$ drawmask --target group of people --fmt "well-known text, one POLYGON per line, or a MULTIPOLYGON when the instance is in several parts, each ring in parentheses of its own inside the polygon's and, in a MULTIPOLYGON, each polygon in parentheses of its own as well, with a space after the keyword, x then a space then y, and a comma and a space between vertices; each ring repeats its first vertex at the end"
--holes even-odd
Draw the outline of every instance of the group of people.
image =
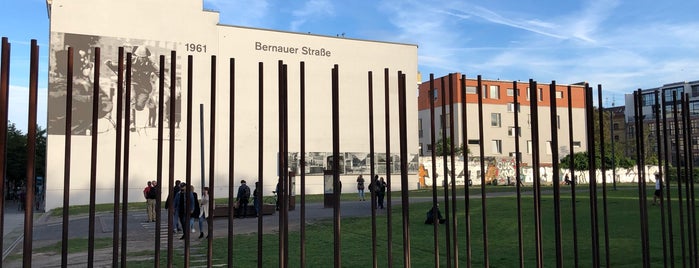
MULTIPOLYGON (((185 238, 184 232, 191 230, 192 233, 196 232, 194 225, 195 220, 197 220, 200 234, 199 238, 204 238, 203 222, 207 220, 210 215, 209 206, 209 188, 204 186, 201 197, 198 196, 193 186, 177 180, 165 204, 166 210, 173 206, 174 214, 173 221, 174 233, 183 232, 181 239, 185 238), (187 189, 189 189, 189 194, 187 197, 187 189)), ((147 222, 155 222, 157 213, 155 206, 155 202, 158 197, 159 189, 156 181, 149 181, 147 186, 143 192, 147 202, 147 211, 148 217, 147 222)))
MULTIPOLYGON (((374 180, 369 184, 368 188, 371 193, 375 192, 377 197, 377 208, 384 209, 384 199, 387 187, 387 185, 383 177, 379 177, 378 175, 375 175, 374 180)), ((359 175, 356 181, 357 183, 358 196, 360 201, 365 201, 365 180, 362 175, 359 175)))

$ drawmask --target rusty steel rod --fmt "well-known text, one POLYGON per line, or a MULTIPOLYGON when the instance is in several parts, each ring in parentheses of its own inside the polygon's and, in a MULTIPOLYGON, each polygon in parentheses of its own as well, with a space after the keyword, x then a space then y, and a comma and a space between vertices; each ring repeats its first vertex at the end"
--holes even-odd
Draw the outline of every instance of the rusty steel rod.
POLYGON ((589 169, 588 172, 590 178, 589 183, 590 208, 591 236, 592 258, 592 264, 595 268, 600 266, 599 245, 599 231, 598 224, 597 201, 596 165, 595 160, 594 132, 593 107, 592 103, 593 99, 592 94, 592 89, 586 82, 584 86, 586 95, 585 102, 587 137, 587 145, 589 169))
POLYGON ((165 56, 160 54, 159 61, 159 70, 158 74, 159 78, 158 85, 158 119, 157 127, 158 135, 157 140, 156 179, 157 183, 156 194, 156 200, 155 209, 156 213, 155 234, 155 238, 154 267, 160 267, 161 229, 161 206, 163 183, 162 185, 163 167, 163 149, 164 129, 163 125, 164 121, 164 108, 165 74, 165 56))
MULTIPOLYGON (((430 136, 432 173, 431 175, 432 179, 432 207, 434 208, 438 205, 437 192, 436 168, 436 155, 435 144, 436 146, 435 137, 436 136, 435 129, 435 111, 434 106, 436 89, 434 86, 434 74, 430 74, 430 87, 428 90, 430 105, 430 136)), ((440 267, 439 238, 439 221, 434 212, 433 214, 433 232, 434 260, 435 268, 440 267)))
MULTIPOLYGON (((263 142, 264 140, 263 133, 264 119, 263 121, 264 101, 264 69, 263 62, 258 62, 258 138, 258 179, 260 188, 259 195, 263 196, 264 191, 263 154, 263 142)), ((258 217, 257 244, 257 260, 258 268, 262 268, 263 256, 263 224, 262 217, 258 217)))
MULTIPOLYGON (((117 267, 119 263, 119 242, 120 238, 119 234, 120 206, 120 192, 122 172, 122 141, 123 119, 124 83, 124 48, 119 46, 118 51, 117 84, 116 130, 115 145, 115 170, 114 185, 113 228, 112 245, 113 243, 112 254, 112 267, 117 267)), ((69 191, 69 187, 64 186, 64 195, 69 191)), ((69 128, 66 132, 66 136, 70 135, 69 128)), ((68 203, 64 203, 64 207, 68 207, 68 203)), ((66 219, 65 225, 68 224, 66 219)), ((68 96, 72 96, 71 92, 68 96)), ((66 152, 68 156, 70 152, 66 152)), ((67 123, 67 128, 70 126, 67 123)))
POLYGON ((532 156, 533 162, 533 187, 535 227, 536 262, 538 268, 543 266, 543 242, 542 235, 541 202, 541 184, 540 167, 541 163, 540 156, 540 146, 538 116, 538 99, 537 90, 538 92, 537 82, 530 78, 529 83, 530 93, 529 91, 531 115, 531 130, 533 152, 532 156))
MULTIPOLYGON (((461 90, 462 122, 462 142, 467 146, 463 149, 464 169, 465 180, 464 181, 464 199, 465 221, 465 226, 466 232, 465 236, 466 250, 466 264, 467 268, 472 267, 472 255, 471 232, 470 207, 470 184, 469 186, 470 176, 468 166, 468 152, 467 148, 468 144, 467 126, 468 126, 468 117, 466 97, 466 75, 461 75, 461 90)), ((434 141, 432 146, 434 149, 434 141)), ((436 171, 436 168, 431 169, 436 171)), ((436 202, 436 195, 435 197, 435 204, 436 202)))
POLYGON ((684 216, 682 204, 683 200, 681 179, 682 177, 682 172, 680 162, 680 152, 679 133, 680 127, 678 117, 679 117, 677 104, 678 106, 677 92, 673 90, 673 113, 674 125, 675 147, 675 152, 677 179, 678 203, 679 214, 680 238, 681 242, 682 264, 683 267, 686 267, 686 257, 685 239, 684 220, 684 216))
POLYGON ((646 260, 647 253, 646 248, 647 243, 646 236, 644 234, 644 230, 645 230, 643 221, 645 218, 643 207, 645 206, 644 195, 645 192, 643 188, 644 187, 642 174, 644 165, 643 162, 643 152, 642 141, 643 137, 642 130, 643 129, 642 124, 642 97, 640 89, 633 94, 635 104, 634 109, 634 115, 636 146, 636 154, 638 161, 637 165, 638 171, 638 181, 637 185, 639 198, 639 212, 641 224, 641 235, 640 233, 641 241, 641 247, 643 262, 643 267, 648 267, 649 265, 646 260))
POLYGON ((551 150, 552 175, 554 199, 554 220, 556 256, 556 267, 563 267, 563 256, 562 233, 561 214, 560 191, 560 178, 558 144, 558 129, 559 125, 557 109, 556 83, 554 79, 550 85, 549 97, 550 101, 549 108, 550 106, 550 118, 551 150))
POLYGON ((26 191, 26 195, 24 225, 23 262, 24 267, 31 267, 33 236, 33 222, 35 195, 34 191, 35 187, 36 136, 37 108, 38 75, 39 57, 39 47, 36 39, 31 39, 29 82, 28 122, 27 131, 27 142, 26 191))
POLYGON ((96 47, 94 50, 94 70, 93 86, 92 111, 91 142, 91 155, 90 178, 89 208, 88 223, 88 266, 92 266, 94 262, 95 228, 95 215, 97 168, 98 124, 99 97, 100 87, 99 81, 100 71, 100 48, 96 47))
POLYGON ((456 213, 456 184, 455 179, 456 175, 455 170, 455 159, 456 155, 454 152, 455 148, 454 144, 455 140, 454 131, 454 107, 455 99, 454 94, 453 75, 451 72, 448 76, 449 83, 449 134, 450 140, 449 147, 450 145, 451 181, 451 215, 449 211, 449 207, 445 206, 445 216, 449 221, 448 225, 451 225, 452 235, 451 239, 453 247, 453 258, 454 266, 452 267, 458 268, 458 239, 457 230, 458 232, 456 213))
POLYGON ((167 243, 168 247, 167 258, 167 267, 169 268, 173 267, 173 263, 174 253, 173 246, 174 221, 179 220, 174 218, 174 202, 175 188, 173 187, 175 182, 174 177, 175 153, 175 130, 176 126, 175 122, 176 112, 176 103, 177 99, 176 86, 177 82, 176 77, 177 74, 176 69, 176 51, 171 51, 170 68, 169 67, 170 77, 170 94, 169 117, 168 121, 169 125, 169 134, 168 167, 169 171, 168 176, 168 191, 172 190, 168 196, 168 226, 167 243))
POLYGON ((341 242, 340 201, 340 188, 341 190, 339 171, 340 164, 339 157, 340 151, 339 104, 339 68, 337 64, 335 64, 332 70, 332 79, 331 92, 332 97, 331 101, 332 105, 332 124, 333 156, 332 171, 333 169, 333 211, 334 247, 334 267, 341 267, 341 242))
POLYGON ((401 179, 401 188, 403 227, 403 259, 404 267, 411 267, 410 237, 409 206, 408 165, 407 119, 406 100, 406 79, 405 74, 399 72, 398 102, 399 106, 400 151, 401 179))
MULTIPOLYGON (((660 112, 659 91, 654 91, 654 97, 655 103, 653 107, 655 118, 655 125, 656 143, 659 171, 654 178, 656 182, 660 187, 661 196, 660 201, 661 225, 662 234, 663 256, 663 266, 666 267, 668 266, 667 261, 667 245, 667 241, 665 204, 662 197, 663 188, 662 181, 663 171, 664 173, 663 165, 664 161, 666 163, 666 159, 663 159, 663 155, 659 152, 661 152, 661 148, 664 152, 667 148, 661 147, 660 123, 660 112), (659 182, 656 180, 661 180, 659 182)), ((612 155, 614 152, 612 149, 612 155)))
MULTIPOLYGON (((376 185, 375 173, 376 175, 375 166, 375 152, 374 127, 373 82, 373 71, 368 71, 368 97, 369 119, 369 136, 370 158, 370 185, 372 186, 376 185)), ((372 249, 372 268, 378 268, 377 245, 376 211, 376 194, 374 190, 370 190, 371 212, 371 220, 372 224, 371 229, 372 249)), ((303 130, 303 124, 301 129, 303 130)))
MULTIPOLYGON (((69 222, 70 190, 71 158, 72 136, 72 106, 73 84, 73 62, 74 48, 69 47, 67 53, 67 66, 66 89, 66 101, 65 132, 64 155, 64 183, 62 216, 61 267, 68 267, 68 261, 67 257, 68 253, 68 228, 69 222)), ((117 252, 118 240, 113 241, 115 252, 117 252)), ((116 267, 117 258, 113 258, 113 267, 116 267)), ((6 126, 8 122, 3 122, 2 127, 6 126)), ((118 228, 114 228, 116 234, 118 234, 118 228)), ((115 214, 115 219, 118 219, 118 214, 115 214)), ((2 146, 6 146, 4 142, 2 146)), ((4 168, 4 164, 0 167, 4 168)), ((3 138, 2 141, 7 140, 3 138)), ((4 134, 6 132, 0 132, 4 134)))
MULTIPOLYGON (((185 176, 186 183, 184 201, 185 211, 184 219, 188 219, 191 214, 193 209, 190 205, 191 200, 193 197, 192 191, 193 192, 191 176, 192 176, 192 142, 193 120, 193 56, 188 54, 187 61, 187 101, 186 138, 185 169, 185 176)), ((191 256, 191 240, 190 242, 191 233, 188 224, 188 220, 181 222, 184 235, 184 266, 189 268, 191 256)))
MULTIPOLYGON (((449 211, 449 185, 448 176, 449 176, 447 152, 446 148, 447 132, 447 127, 448 119, 446 115, 446 103, 447 99, 444 76, 440 78, 441 103, 440 128, 442 133, 440 146, 442 150, 443 168, 443 183, 442 183, 444 194, 445 211, 449 211)), ((446 265, 448 268, 453 265, 452 261, 451 242, 452 244, 451 227, 448 223, 445 227, 446 259, 446 265)), ((433 213, 433 221, 439 222, 437 213, 433 213)), ((438 209, 438 204, 431 209, 435 210, 438 209)), ((447 213, 446 215, 447 219, 449 216, 447 213)))
POLYGON ((524 244, 522 221, 521 190, 523 184, 521 180, 521 174, 520 167, 521 163, 520 150, 520 139, 521 133, 519 123, 519 90, 517 81, 513 81, 513 107, 515 135, 515 171, 516 181, 517 207, 518 244, 519 267, 524 268, 524 244))
MULTIPOLYGON (((599 121, 600 149, 600 157, 601 161, 600 167, 602 175, 602 192, 603 196, 602 200, 603 204, 603 226, 604 230, 605 250, 605 265, 610 267, 611 263, 610 256, 608 216, 607 195, 606 165, 605 154, 604 129, 603 118, 604 118, 603 113, 604 108, 602 100, 602 85, 598 84, 598 106, 599 121)), ((610 136, 610 140, 614 137, 610 136)), ((612 122, 610 122, 611 127, 612 122)))
MULTIPOLYGON (((217 102, 216 98, 217 64, 217 57, 214 55, 211 56, 211 79, 210 83, 211 87, 210 112, 210 125, 209 172, 209 189, 207 193, 208 202, 207 225, 207 266, 211 267, 213 264, 213 225, 213 218, 210 214, 214 211, 215 189, 215 166, 216 132, 216 102, 217 102)), ((203 190, 202 192, 202 199, 203 197, 203 190)))
MULTIPOLYGON (((640 206, 642 218, 641 226, 642 230, 642 236, 646 243, 643 246, 644 253, 643 255, 645 264, 650 268, 650 252, 649 247, 650 241, 648 231, 648 213, 647 208, 646 179, 645 164, 646 166, 645 138, 645 134, 643 133, 644 127, 644 119, 643 110, 640 104, 638 108, 639 110, 639 137, 640 146, 638 147, 640 152, 640 166, 643 167, 639 175, 639 180, 641 184, 641 197, 642 205, 640 206)), ((639 91, 639 104, 643 103, 642 102, 642 96, 640 88, 639 91)))
POLYGON ((306 194, 305 190, 306 184, 305 169, 306 165, 305 160, 306 153, 305 144, 305 111, 305 62, 301 61, 300 64, 299 90, 300 100, 300 121, 299 125, 300 131, 300 166, 299 170, 300 176, 300 237, 300 248, 299 253, 300 267, 306 267, 306 199, 306 194))
POLYGON ((578 239, 577 230, 577 214, 576 210, 577 206, 576 199, 576 190, 577 180, 575 175, 574 160, 574 149, 573 126, 572 103, 572 88, 569 84, 567 87, 567 94, 568 98, 567 100, 568 110, 567 108, 568 116, 569 128, 568 132, 569 136, 569 146, 570 150, 569 159, 569 167, 571 179, 571 203, 572 225, 573 242, 574 262, 574 267, 579 267, 579 261, 578 239))
MULTIPOLYGON (((233 184, 234 186, 235 156, 234 152, 235 144, 235 93, 236 89, 235 84, 235 58, 229 58, 229 109, 229 142, 228 155, 229 159, 228 174, 228 219, 227 252, 227 267, 233 267, 233 236, 232 236, 234 228, 233 224, 234 206, 234 198, 235 194, 233 184)), ((210 208, 209 212, 213 214, 209 218, 208 224, 212 224, 209 230, 210 234, 213 228, 212 227, 214 207, 213 199, 210 199, 210 208)), ((257 202, 261 205, 261 198, 262 194, 258 191, 257 202)), ((258 217, 261 217, 261 213, 259 213, 258 217)))
POLYGON ((385 95, 384 99, 385 117, 385 129, 386 163, 386 201, 387 235, 387 259, 389 268, 393 268, 393 254, 392 215, 391 192, 391 177, 392 157, 390 151, 390 121, 389 88, 389 69, 384 67, 384 91, 385 95))
MULTIPOLYGON (((688 155, 690 160, 688 163, 690 172, 688 178, 687 184, 688 189, 687 196, 688 201, 687 202, 691 205, 687 208, 690 212, 688 216, 692 218, 688 222, 688 229, 692 230, 692 237, 691 235, 693 253, 692 251, 693 261, 695 265, 699 265, 699 256, 697 246, 696 218, 696 207, 695 203, 694 182, 694 161, 693 156, 692 149, 689 149, 688 155)), ((689 94, 685 93, 687 101, 686 100, 687 124, 686 130, 687 132, 687 137, 692 137, 692 120, 689 106, 690 100, 689 94)))
MULTIPOLYGON (((0 192, 4 193, 5 189, 6 160, 7 140, 8 118, 9 92, 9 85, 10 45, 7 37, 2 37, 2 47, 0 61, 0 141, 4 141, 0 143, 0 192)), ((4 198, 0 198, 0 225, 0 241, 4 241, 4 209, 5 207, 4 198)), ((0 252, 4 252, 4 246, 0 242, 0 252)))
POLYGON ((669 174, 671 158, 670 157, 670 145, 668 144, 671 136, 668 133, 667 106, 666 95, 664 89, 661 92, 662 113, 663 129, 663 152, 665 161, 664 163, 664 167, 660 175, 664 182, 663 188, 667 204, 667 223, 668 231, 667 229, 669 247, 669 264, 671 268, 674 268, 675 264, 674 247, 673 217, 672 217, 671 186, 671 180, 664 178, 669 174))
MULTIPOLYGON (((126 81, 124 111, 125 115, 124 116, 126 129, 124 135, 124 152, 122 194, 122 220, 121 227, 122 229, 120 258, 121 260, 120 267, 126 267, 127 255, 128 208, 128 192, 129 176, 130 132, 131 124, 133 123, 131 120, 131 95, 132 59, 133 55, 130 53, 126 53, 126 81)), ((118 228, 116 225, 114 228, 118 228)))
POLYGON ((478 99, 479 137, 480 141, 479 152, 480 159, 481 181, 481 193, 482 223, 483 254, 483 267, 490 267, 488 248, 488 245, 487 212, 485 181, 485 171, 484 152, 484 135, 483 130, 484 126, 483 117, 483 95, 484 97, 481 75, 477 75, 477 95, 478 99))
POLYGON ((689 264, 689 267, 696 267, 694 260, 696 256, 694 255, 693 242, 694 232, 691 227, 691 217, 692 213, 691 209, 690 186, 690 180, 692 180, 692 151, 691 136, 689 136, 689 130, 691 127, 691 123, 689 109, 689 95, 685 93, 682 93, 681 110, 682 114, 681 117, 683 129, 682 133, 683 137, 682 137, 684 149, 685 177, 685 193, 686 199, 685 199, 687 215, 686 221, 687 227, 687 244, 689 256, 688 260, 689 264))

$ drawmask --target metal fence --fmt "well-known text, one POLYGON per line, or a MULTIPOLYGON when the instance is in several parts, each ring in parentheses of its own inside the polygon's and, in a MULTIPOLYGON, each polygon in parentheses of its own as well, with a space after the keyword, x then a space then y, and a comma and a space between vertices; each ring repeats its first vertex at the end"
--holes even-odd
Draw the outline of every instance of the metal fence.
MULTIPOLYGON (((593 109, 593 89, 585 84, 586 122, 573 122, 571 98, 567 99, 571 155, 573 144, 573 124, 585 124, 590 179, 586 189, 573 183, 568 190, 562 189, 558 151, 553 149, 553 211, 544 211, 541 197, 552 194, 542 189, 540 177, 540 125, 549 124, 552 148, 558 148, 556 82, 550 85, 550 122, 538 115, 537 101, 529 102, 531 111, 534 179, 532 190, 534 229, 525 229, 522 221, 533 220, 524 216, 522 184, 520 180, 520 158, 516 157, 516 182, 517 235, 508 241, 517 244, 519 263, 507 265, 524 267, 528 254, 535 254, 533 266, 588 267, 614 266, 609 234, 616 231, 608 223, 608 187, 605 175, 599 182, 595 173, 610 168, 603 160, 600 167, 595 166, 595 158, 605 158, 605 143, 595 139, 595 130, 604 138, 604 124, 593 121, 595 110, 602 119, 602 86, 597 86, 598 107, 593 109), (577 192, 587 192, 589 196, 589 214, 582 215, 576 209, 582 209, 576 196, 577 192), (577 236, 580 228, 579 216, 589 217, 589 239, 577 236), (544 228, 545 214, 553 214, 554 234, 546 234, 544 228), (555 251, 555 262, 544 260, 544 249, 555 251), (561 195, 569 190, 571 204, 562 202, 561 195), (564 242, 572 240, 572 260, 564 242), (563 220, 571 223, 570 232, 563 232, 563 220), (591 259, 579 259, 583 250, 589 255, 591 259), (562 206, 570 206, 570 213, 562 213, 562 206), (554 240, 553 247, 545 247, 549 242, 544 237, 554 240)), ((675 96, 669 102, 663 93, 655 92, 654 118, 656 126, 663 126, 655 130, 660 167, 660 179, 674 172, 678 180, 666 179, 660 186, 665 199, 660 201, 662 232, 662 265, 666 266, 698 267, 694 183, 692 161, 693 140, 687 95, 675 96), (668 160, 672 152, 683 164, 671 167, 668 160), (679 223, 673 219, 673 204, 679 212, 679 223), (674 130, 674 137, 667 132, 669 124, 674 130), (678 250, 675 241, 678 237, 681 241, 678 250)), ((376 192, 371 193, 371 240, 362 247, 371 248, 372 267, 392 267, 396 263, 411 267, 410 193, 408 189, 408 144, 406 104, 406 76, 399 71, 397 81, 389 81, 389 69, 383 72, 386 97, 393 82, 398 85, 398 103, 374 103, 373 72, 367 72, 369 113, 368 117, 370 154, 375 156, 374 115, 374 104, 385 108, 386 155, 390 155, 389 106, 399 105, 400 171, 396 182, 390 169, 386 169, 386 184, 401 184, 401 192, 387 192, 386 242, 378 239, 376 192), (400 222, 394 222, 391 204, 392 194, 399 194, 400 222), (401 228, 401 253, 394 249, 393 228, 401 228), (379 261, 379 245, 385 245, 385 263, 379 261), (395 260, 394 254, 403 260, 395 260)), ((440 226, 437 212, 433 214, 433 233, 434 267, 455 267, 477 263, 487 267, 492 264, 491 234, 498 227, 489 225, 487 192, 485 183, 480 184, 480 196, 470 196, 470 185, 465 183, 463 203, 459 201, 454 181, 439 188, 436 176, 432 176, 432 207, 439 203, 438 191, 443 189, 446 225, 440 226), (472 198, 480 198, 480 223, 470 222, 475 209, 470 203, 472 198), (474 256, 473 247, 482 248, 482 255, 474 256), (480 225, 480 235, 471 231, 476 224, 480 225), (464 219, 456 219, 459 213, 465 213, 464 219)), ((113 239, 111 265, 124 267, 127 263, 128 218, 130 214, 128 197, 130 132, 122 127, 130 125, 131 71, 132 55, 119 48, 117 82, 116 155, 114 181, 113 239)), ((298 245, 289 245, 289 184, 285 173, 281 172, 278 244, 278 255, 263 256, 263 220, 260 216, 257 221, 257 266, 262 268, 264 259, 277 258, 279 267, 306 267, 308 259, 320 253, 307 251, 306 202, 304 164, 302 160, 300 179, 300 224, 298 245), (298 263, 290 263, 289 252, 298 252, 298 263)), ((174 182, 174 142, 169 142, 169 155, 163 156, 165 130, 174 137, 174 119, 165 129, 163 96, 166 90, 175 95, 175 82, 165 89, 165 55, 160 55, 157 166, 158 185, 166 178, 172 186, 174 182), (168 178, 162 172, 167 163, 169 169, 168 178)), ((642 261, 638 266, 649 267, 659 253, 650 250, 647 194, 644 150, 636 150, 640 178, 637 183, 640 232, 638 236, 642 261)), ((34 178, 35 154, 39 49, 34 39, 31 44, 31 54, 27 157, 27 177, 34 178)), ((279 161, 281 170, 288 170, 288 144, 296 142, 288 140, 289 126, 288 107, 289 88, 287 63, 278 61, 279 130, 279 161)), ((171 268, 176 257, 173 234, 174 206, 170 206, 165 220, 157 212, 153 266, 166 265, 171 268), (161 245, 161 223, 167 220, 167 245, 161 245), (162 246, 166 247, 167 256, 160 257, 162 246)), ((98 138, 97 101, 93 101, 92 141, 87 266, 95 264, 95 194, 98 138)), ((69 207, 70 189, 73 48, 67 50, 65 160, 63 208, 69 207)), ((7 137, 10 60, 10 43, 3 37, 0 88, 0 150, 5 151, 7 137)), ((210 159, 214 159, 216 116, 216 75, 229 75, 231 92, 235 92, 236 67, 234 58, 229 59, 229 73, 216 71, 217 57, 211 56, 211 78, 210 159)), ((187 184, 191 184, 192 130, 192 81, 202 77, 193 77, 193 56, 188 56, 187 66, 186 171, 187 184)), ((29 193, 26 197, 22 265, 32 267, 34 196, 29 193)), ((333 196, 333 267, 343 267, 340 193, 336 191, 333 196)), ((339 88, 339 65, 332 68, 332 101, 333 159, 339 159, 339 88)), ((463 75, 460 85, 453 85, 451 73, 447 84, 441 77, 441 87, 436 90, 434 76, 430 75, 430 87, 452 101, 458 93, 462 107, 466 107, 466 83, 463 75)), ((235 133, 234 94, 230 94, 230 142, 228 171, 230 180, 228 196, 235 196, 233 186, 235 133)), ((640 90, 634 94, 635 109, 636 148, 644 148, 645 136, 643 129, 649 126, 643 114, 640 90)), ((264 176, 262 167, 263 129, 263 62, 258 65, 259 93, 259 177, 261 186, 264 176)), ((300 61, 300 154, 305 155, 305 64, 300 61)), ((443 98, 441 104, 430 101, 430 127, 432 148, 436 145, 435 106, 439 104, 442 114, 449 114, 449 125, 454 126, 454 106, 443 98)), ((234 198, 228 198, 227 257, 224 265, 234 266, 234 198)), ((462 109, 462 140, 468 140, 466 128, 475 118, 482 127, 484 116, 481 79, 478 75, 478 115, 467 115, 467 109, 462 109)), ((69 209, 63 209, 62 222, 61 266, 68 267, 68 245, 69 209)), ((450 156, 450 169, 446 166, 448 154, 438 156, 432 151, 432 170, 436 170, 436 157, 445 157, 444 173, 455 179, 455 155, 450 156)), ((206 244, 206 266, 213 266, 214 236, 209 234, 206 244)), ((184 233, 183 264, 188 267, 191 263, 189 231, 184 233)), ((94 64, 93 100, 99 99, 99 64, 94 64)), ((214 198, 214 161, 210 161, 209 172, 210 199, 214 198)), ((333 161, 333 185, 339 187, 339 161, 333 161)), ((524 83, 513 82, 512 88, 538 88, 535 80, 524 83)), ((455 128, 441 128, 441 140, 455 136, 455 128)), ((480 145, 478 154, 484 159, 483 131, 479 128, 480 145)), ((177 53, 172 50, 169 70, 175 70, 177 53)), ((375 158, 371 157, 371 183, 375 184, 375 158)), ((0 169, 5 173, 7 155, 0 155, 0 169)), ((213 217, 208 217, 208 234, 215 232, 213 217)), ((100 48, 94 48, 94 61, 100 63, 100 48)), ((519 129, 519 112, 514 111, 515 129, 519 129)), ((520 154, 519 135, 515 135, 516 155, 520 154)), ((169 105, 169 118, 175 118, 175 105, 169 105)), ((530 100, 538 100, 537 90, 530 90, 530 100)), ((5 176, 1 176, 0 191, 5 192, 5 176)), ((34 180, 26 180, 27 189, 34 189, 34 180)), ((0 236, 3 228, 4 213, 0 213, 0 236)), ((155 208, 160 211, 162 198, 158 196, 155 208)), ((170 81, 176 81, 176 71, 170 71, 170 81)), ((513 95, 513 103, 519 104, 518 93, 513 95)), ((449 151, 454 152, 455 145, 452 138, 449 151)), ((215 205, 210 201, 208 210, 213 211, 215 205)), ((481 180, 485 182, 485 172, 480 172, 481 180)), ((4 208, 4 199, 0 197, 0 208, 4 208)), ((481 170, 485 169, 485 162, 481 161, 481 170)), ((566 93, 571 97, 571 86, 566 93)), ((385 165, 391 165, 389 156, 385 165)), ((190 197, 188 188, 185 200, 190 197)))

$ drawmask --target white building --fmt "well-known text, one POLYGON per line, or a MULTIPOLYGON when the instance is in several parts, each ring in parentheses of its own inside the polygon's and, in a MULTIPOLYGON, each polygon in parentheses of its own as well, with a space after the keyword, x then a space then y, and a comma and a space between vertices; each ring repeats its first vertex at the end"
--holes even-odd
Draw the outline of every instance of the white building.
MULTIPOLYGON (((157 124, 151 121, 157 88, 158 56, 166 55, 166 73, 169 74, 170 51, 177 50, 177 95, 174 102, 179 112, 175 119, 180 125, 175 134, 176 152, 175 178, 185 180, 185 150, 187 55, 193 55, 193 121, 192 182, 200 189, 199 104, 204 105, 205 169, 209 166, 209 125, 211 55, 217 55, 217 108, 215 166, 215 197, 226 197, 229 187, 235 187, 242 178, 252 185, 258 178, 258 62, 264 63, 264 194, 271 194, 277 179, 278 126, 277 67, 279 59, 289 66, 289 152, 299 152, 299 62, 305 62, 306 92, 306 128, 307 194, 323 193, 322 170, 327 167, 327 156, 332 150, 331 111, 331 70, 334 64, 339 64, 340 98, 340 149, 344 157, 344 191, 352 191, 355 178, 360 174, 368 174, 369 135, 367 73, 372 70, 374 87, 376 153, 385 152, 384 67, 389 69, 390 95, 391 155, 397 156, 399 152, 397 72, 401 71, 408 77, 417 77, 417 45, 362 40, 223 25, 219 24, 218 13, 202 10, 202 0, 124 0, 120 1, 54 0, 49 3, 51 38, 50 51, 46 209, 62 206, 64 180, 65 86, 67 46, 75 47, 75 89, 73 105, 70 205, 87 204, 89 189, 91 128, 91 91, 93 63, 92 46, 101 47, 100 108, 96 195, 98 203, 112 203, 115 172, 116 73, 111 69, 117 61, 117 49, 121 46, 134 55, 133 68, 132 108, 135 114, 135 124, 127 128, 130 134, 129 201, 143 201, 142 191, 147 181, 156 179, 156 150, 157 124), (235 58, 235 163, 234 185, 229 185, 229 97, 229 58, 235 58)), ((409 97, 407 105, 409 153, 413 162, 409 185, 416 187, 417 151, 417 100, 409 97)), ((163 181, 167 182, 168 139, 166 135, 163 181)), ((394 179, 393 190, 400 190, 399 179, 394 179)), ((409 82, 407 91, 412 92, 418 86, 409 82)), ((379 171, 385 173, 385 167, 379 167, 379 171)), ((171 103, 167 93, 165 102, 171 103)), ((171 81, 165 80, 167 89, 171 81)), ((386 159, 380 154, 377 160, 386 159)), ((296 193, 300 186, 297 179, 296 193)))

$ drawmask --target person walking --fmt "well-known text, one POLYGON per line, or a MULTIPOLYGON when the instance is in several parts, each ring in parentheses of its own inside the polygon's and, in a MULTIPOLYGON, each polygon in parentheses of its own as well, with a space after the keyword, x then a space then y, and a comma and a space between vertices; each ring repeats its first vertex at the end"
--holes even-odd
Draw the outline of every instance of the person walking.
MULTIPOLYGON (((194 224, 195 218, 197 221, 200 217, 200 203, 198 198, 198 194, 195 191, 195 190, 194 186, 190 185, 189 188, 193 196, 193 210, 191 210, 189 222, 189 230, 190 228, 192 233, 195 233, 194 224)), ((200 232, 201 230, 201 225, 200 227, 200 232)))
MULTIPOLYGON (((179 222, 182 228, 184 229, 188 226, 187 221, 190 217, 190 215, 187 215, 187 205, 191 211, 195 210, 194 209, 194 201, 193 203, 194 196, 190 191, 189 196, 189 200, 186 200, 186 183, 181 183, 180 192, 175 196, 174 205, 175 210, 177 210, 179 218, 179 222), (186 201, 190 201, 187 204, 186 201)), ((188 231, 187 230, 183 230, 183 236, 179 239, 184 239, 185 237, 184 231, 188 231)))
POLYGON ((242 212, 242 217, 245 217, 247 214, 247 209, 250 196, 250 188, 246 185, 246 181, 245 180, 241 180, 241 184, 238 189, 237 198, 237 202, 239 202, 239 204, 236 217, 240 218, 241 216, 241 210, 242 212))
POLYGON ((662 193, 661 189, 662 181, 661 177, 657 171, 654 175, 655 175, 655 189, 653 201, 653 205, 659 204, 660 203, 658 200, 662 201, 662 193))
POLYGON ((356 181, 357 183, 358 197, 360 201, 365 201, 364 188, 365 188, 364 185, 365 181, 362 175, 360 174, 357 179, 356 181))
POLYGON ((384 198, 386 191, 387 184, 385 182, 383 177, 380 177, 379 181, 376 182, 376 186, 375 186, 378 199, 378 208, 383 209, 384 209, 384 198))
MULTIPOLYGON (((203 229, 203 222, 207 220, 210 215, 209 212, 209 201, 210 203, 209 194, 209 187, 204 187, 202 193, 200 204, 200 212, 198 220, 198 223, 200 232, 199 239, 203 238, 204 234, 203 229)), ((207 239, 210 235, 211 234, 207 234, 207 239)), ((208 226, 208 221, 207 224, 208 226)))
POLYGON ((180 180, 176 180, 171 192, 170 192, 167 200, 166 201, 165 208, 168 209, 172 205, 174 209, 173 210, 173 226, 174 228, 173 233, 178 233, 176 232, 181 231, 179 224, 179 216, 178 211, 174 205, 174 201, 176 196, 180 193, 180 184, 181 184, 180 180))

